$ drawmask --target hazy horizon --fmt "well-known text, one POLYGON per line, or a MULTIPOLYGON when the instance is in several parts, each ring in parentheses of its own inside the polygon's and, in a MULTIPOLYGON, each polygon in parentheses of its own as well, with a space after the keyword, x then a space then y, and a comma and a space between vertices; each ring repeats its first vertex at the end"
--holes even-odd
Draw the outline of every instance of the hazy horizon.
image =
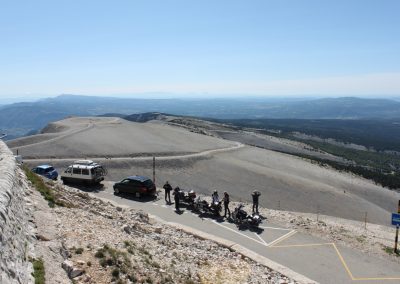
POLYGON ((106 2, 89 0, 60 2, 43 0, 30 3, 9 2, 2 4, 0 59, 0 98, 21 97, 28 98, 47 97, 65 93, 104 96, 127 94, 171 93, 175 96, 206 97, 216 93, 218 97, 257 96, 288 97, 395 96, 400 95, 400 38, 396 36, 400 27, 400 2, 395 0, 311 1, 272 1, 256 0, 251 2, 235 1, 190 1, 172 0, 120 1, 106 2))
POLYGON ((78 96, 108 98, 125 99, 146 99, 150 100, 157 99, 178 99, 183 100, 187 99, 190 100, 227 99, 262 100, 288 100, 286 101, 295 100, 310 100, 328 98, 342 98, 349 97, 369 99, 385 99, 400 100, 400 95, 394 96, 376 96, 372 95, 356 96, 352 95, 344 96, 310 96, 301 95, 283 96, 271 96, 249 95, 210 94, 186 94, 164 93, 150 92, 152 93, 140 94, 127 94, 105 95, 89 94, 91 95, 72 94, 44 95, 42 96, 36 95, 5 97, 0 96, 0 105, 5 105, 24 102, 34 102, 50 98, 54 98, 65 95, 78 96))

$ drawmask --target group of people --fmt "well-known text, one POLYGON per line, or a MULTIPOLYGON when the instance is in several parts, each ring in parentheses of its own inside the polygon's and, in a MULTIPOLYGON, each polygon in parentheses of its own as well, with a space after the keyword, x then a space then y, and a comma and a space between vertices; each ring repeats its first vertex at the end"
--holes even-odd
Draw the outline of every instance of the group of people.
POLYGON ((180 189, 178 186, 173 189, 172 190, 172 187, 168 181, 167 180, 163 187, 165 191, 165 200, 167 204, 171 204, 171 191, 173 190, 174 200, 176 211, 180 211, 179 206, 179 193, 180 189))
MULTIPOLYGON (((224 212, 225 210, 223 217, 226 217, 228 212, 229 219, 231 217, 231 213, 229 208, 230 198, 229 194, 225 191, 224 190, 224 195, 222 200, 223 202, 224 208, 224 212)), ((259 196, 262 194, 258 191, 253 191, 252 194, 252 198, 253 204, 252 209, 253 213, 259 213, 258 209, 259 203, 259 196)), ((168 181, 164 184, 164 186, 163 187, 165 191, 165 201, 169 204, 171 204, 171 199, 170 194, 172 190, 172 187, 168 181)), ((174 197, 176 211, 179 211, 179 194, 180 188, 176 186, 173 193, 174 197)), ((212 195, 212 203, 219 203, 220 201, 219 196, 217 191, 215 190, 212 195)))

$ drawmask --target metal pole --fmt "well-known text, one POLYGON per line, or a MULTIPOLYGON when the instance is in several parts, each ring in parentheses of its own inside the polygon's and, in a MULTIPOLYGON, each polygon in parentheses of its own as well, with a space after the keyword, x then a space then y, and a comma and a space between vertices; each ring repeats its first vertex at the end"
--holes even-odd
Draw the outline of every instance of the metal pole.
POLYGON ((396 227, 396 231, 395 242, 394 253, 396 253, 397 255, 398 251, 397 248, 398 242, 399 226, 398 224, 396 227))
POLYGON ((365 219, 364 217, 365 224, 364 228, 366 229, 367 225, 367 212, 365 212, 365 219))
POLYGON ((153 183, 155 184, 156 183, 155 174, 155 156, 153 156, 153 183))
MULTIPOLYGON (((399 229, 399 225, 396 226, 396 231, 395 242, 394 253, 397 253, 395 254, 399 253, 397 249, 398 241, 399 229)), ((400 199, 398 202, 398 212, 400 215, 400 199)))

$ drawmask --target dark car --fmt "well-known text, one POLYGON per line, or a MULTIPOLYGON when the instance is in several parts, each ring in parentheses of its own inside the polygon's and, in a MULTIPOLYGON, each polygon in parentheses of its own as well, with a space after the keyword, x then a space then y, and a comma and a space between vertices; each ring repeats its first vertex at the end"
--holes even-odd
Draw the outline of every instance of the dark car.
POLYGON ((130 176, 118 182, 113 185, 114 193, 115 194, 124 193, 135 194, 136 197, 147 196, 154 196, 156 193, 156 187, 151 179, 147 177, 143 176, 130 176))
POLYGON ((52 166, 48 165, 41 165, 31 169, 31 171, 39 175, 41 175, 49 179, 56 180, 57 180, 58 174, 58 172, 52 166))

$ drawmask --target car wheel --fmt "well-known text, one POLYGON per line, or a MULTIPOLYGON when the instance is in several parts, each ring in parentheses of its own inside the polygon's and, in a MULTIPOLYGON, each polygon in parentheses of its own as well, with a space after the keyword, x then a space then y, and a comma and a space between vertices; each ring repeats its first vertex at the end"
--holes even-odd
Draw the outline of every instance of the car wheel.
POLYGON ((116 186, 116 188, 114 188, 114 194, 117 195, 121 192, 119 190, 116 186))

